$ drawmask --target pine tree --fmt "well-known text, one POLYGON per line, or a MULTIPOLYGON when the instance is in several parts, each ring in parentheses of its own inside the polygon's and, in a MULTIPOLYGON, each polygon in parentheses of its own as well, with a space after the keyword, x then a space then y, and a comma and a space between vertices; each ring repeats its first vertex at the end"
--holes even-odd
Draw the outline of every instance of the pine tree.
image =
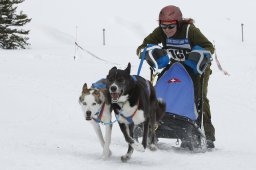
POLYGON ((28 42, 27 44, 28 37, 25 36, 29 34, 29 30, 19 29, 19 27, 20 27, 31 21, 25 13, 24 15, 22 11, 18 14, 16 13, 17 5, 25 1, 23 0, 0 0, 0 47, 4 49, 16 49, 20 48, 25 49, 29 44, 28 42))

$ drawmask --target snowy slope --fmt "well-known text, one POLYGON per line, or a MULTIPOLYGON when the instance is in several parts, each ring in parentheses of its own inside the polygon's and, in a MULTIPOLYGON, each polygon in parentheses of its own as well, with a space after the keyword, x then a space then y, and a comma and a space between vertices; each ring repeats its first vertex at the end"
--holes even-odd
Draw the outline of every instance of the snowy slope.
MULTIPOLYGON (((254 89, 256 85, 255 77, 256 73, 256 57, 254 35, 256 27, 253 10, 256 6, 255 2, 247 0, 234 2, 230 0, 224 2, 219 0, 212 2, 206 2, 202 0, 196 0, 192 2, 183 0, 167 1, 126 1, 114 0, 102 1, 96 0, 92 1, 84 0, 63 1, 59 0, 29 1, 27 0, 19 7, 33 19, 27 27, 31 29, 30 40, 32 47, 27 50, 0 50, 0 170, 36 170, 103 169, 189 169, 194 170, 203 169, 214 170, 218 169, 237 170, 243 169, 250 170, 256 169, 256 150, 255 145, 256 141, 255 114, 256 91, 254 89), (210 152, 196 154, 185 151, 178 150, 174 140, 160 140, 159 151, 153 152, 148 150, 144 153, 134 152, 131 160, 127 163, 121 163, 120 156, 126 152, 127 146, 118 126, 114 124, 111 147, 112 157, 105 161, 101 159, 101 148, 90 124, 84 120, 78 101, 82 86, 86 82, 90 84, 107 75, 108 70, 114 66, 125 68, 128 62, 132 62, 132 73, 136 74, 139 62, 135 53, 137 46, 142 42, 143 38, 157 26, 157 20, 159 9, 171 3, 179 6, 183 11, 184 17, 191 17, 195 19, 195 23, 208 38, 215 43, 219 59, 223 67, 229 72, 231 76, 225 76, 218 70, 215 60, 212 65, 213 72, 209 84, 209 95, 212 112, 212 120, 216 130, 216 149, 210 152), (245 27, 245 42, 241 43, 241 22, 245 27), (106 46, 102 45, 102 28, 106 28, 106 46), (84 50, 74 48, 77 30, 77 41, 84 50), (96 55, 99 60, 88 53, 96 55)), ((143 77, 148 77, 149 73, 146 64, 142 72, 143 77)))

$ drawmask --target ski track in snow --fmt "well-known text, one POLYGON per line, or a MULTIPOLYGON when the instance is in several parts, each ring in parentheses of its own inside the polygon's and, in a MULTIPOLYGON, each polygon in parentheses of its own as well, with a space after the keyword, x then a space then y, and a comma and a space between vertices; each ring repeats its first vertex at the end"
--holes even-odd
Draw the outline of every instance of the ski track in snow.
MULTIPOLYGON (((126 169, 131 168, 135 169, 148 168, 146 169, 166 168, 174 164, 175 169, 198 169, 198 167, 191 167, 196 161, 201 160, 200 166, 208 166, 212 169, 224 167, 227 169, 241 168, 252 169, 255 152, 250 148, 254 145, 249 141, 245 141, 249 133, 253 137, 249 129, 253 123, 253 119, 240 119, 241 109, 243 105, 243 112, 249 116, 253 116, 255 109, 247 102, 242 102, 247 96, 242 96, 243 91, 249 94, 245 89, 237 94, 233 92, 240 86, 239 83, 229 87, 224 84, 232 84, 233 77, 224 77, 216 71, 218 78, 213 73, 211 81, 223 79, 221 83, 214 84, 218 90, 226 94, 222 96, 211 92, 210 98, 214 112, 213 119, 216 127, 217 135, 216 149, 210 152, 193 154, 189 151, 180 149, 175 144, 176 140, 164 140, 160 139, 159 150, 154 153, 146 149, 146 153, 139 153, 135 151, 131 160, 126 164, 122 164, 120 160, 120 156, 126 153, 127 146, 117 125, 114 125, 111 148, 113 155, 109 160, 102 161, 101 156, 102 151, 90 124, 84 120, 82 113, 78 104, 78 97, 80 93, 82 85, 85 81, 83 69, 86 64, 86 60, 81 59, 77 61, 61 58, 49 59, 42 54, 41 58, 33 57, 28 59, 24 53, 23 59, 19 60, 19 64, 13 64, 16 60, 7 56, 1 58, 1 63, 5 62, 5 66, 9 68, 15 67, 20 64, 27 66, 20 68, 18 72, 14 71, 8 72, 4 69, 1 69, 0 77, 5 83, 0 85, 2 92, 6 99, 1 97, 1 102, 7 104, 2 108, 6 113, 1 112, 4 117, 1 122, 2 127, 0 131, 4 135, 1 141, 2 145, 1 149, 4 153, 8 153, 6 157, 1 156, 0 159, 5 162, 4 167, 24 169, 32 169, 36 167, 39 169, 49 169, 48 164, 53 164, 52 169, 64 168, 68 169, 72 167, 79 169, 83 168, 98 169, 106 166, 109 168, 126 169), (234 130, 242 138, 238 139, 232 133, 234 130), (212 162, 221 162, 220 166, 212 162), (70 73, 70 69, 77 75, 70 73), (226 132, 231 134, 225 137, 226 132), (227 122, 223 124, 224 120, 228 120, 227 122), (216 101, 212 98, 219 98, 216 101), (13 165, 11 160, 15 160, 13 165), (214 161, 209 163, 209 159, 214 161), (237 141, 234 145, 233 140, 237 141), (251 164, 247 164, 250 160, 251 164), (225 127, 224 130, 220 127, 225 127), (180 160, 187 160, 184 162, 180 160)), ((96 80, 94 76, 89 78, 91 81, 96 80)), ((98 71, 90 70, 92 75, 98 71)), ((104 67, 104 64, 97 63, 104 67)), ((246 100, 253 101, 253 98, 246 100)))

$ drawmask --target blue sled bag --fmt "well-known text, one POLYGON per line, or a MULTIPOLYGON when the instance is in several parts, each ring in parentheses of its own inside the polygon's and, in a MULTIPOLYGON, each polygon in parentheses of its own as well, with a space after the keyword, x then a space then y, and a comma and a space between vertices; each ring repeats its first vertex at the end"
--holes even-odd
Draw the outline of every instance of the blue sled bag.
POLYGON ((165 101, 166 105, 166 113, 179 115, 180 116, 191 119, 192 120, 196 120, 198 116, 198 114, 195 107, 194 100, 194 87, 193 82, 191 78, 186 70, 182 64, 178 62, 176 62, 164 73, 156 83, 155 87, 157 98, 162 100, 165 101))

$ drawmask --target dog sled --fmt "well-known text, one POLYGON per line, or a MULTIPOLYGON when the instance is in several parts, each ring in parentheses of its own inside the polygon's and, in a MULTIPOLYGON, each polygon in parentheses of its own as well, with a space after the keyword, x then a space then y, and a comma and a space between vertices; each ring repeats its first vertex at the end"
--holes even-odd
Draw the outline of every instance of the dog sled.
POLYGON ((203 91, 204 71, 211 60, 211 53, 206 51, 198 47, 192 51, 185 61, 179 61, 173 60, 173 56, 165 50, 160 48, 154 48, 150 47, 144 49, 139 70, 142 65, 144 58, 150 66, 151 72, 151 78, 152 82, 157 74, 158 78, 155 83, 155 87, 157 98, 162 99, 166 104, 166 114, 159 122, 156 132, 157 138, 164 138, 181 140, 181 147, 185 148, 189 148, 189 150, 196 152, 206 152, 206 140, 203 123, 204 110, 203 105, 203 91), (192 78, 193 76, 188 73, 188 68, 193 70, 195 75, 200 77, 199 86, 199 90, 195 90, 192 78), (159 75, 159 69, 162 69, 159 75))

